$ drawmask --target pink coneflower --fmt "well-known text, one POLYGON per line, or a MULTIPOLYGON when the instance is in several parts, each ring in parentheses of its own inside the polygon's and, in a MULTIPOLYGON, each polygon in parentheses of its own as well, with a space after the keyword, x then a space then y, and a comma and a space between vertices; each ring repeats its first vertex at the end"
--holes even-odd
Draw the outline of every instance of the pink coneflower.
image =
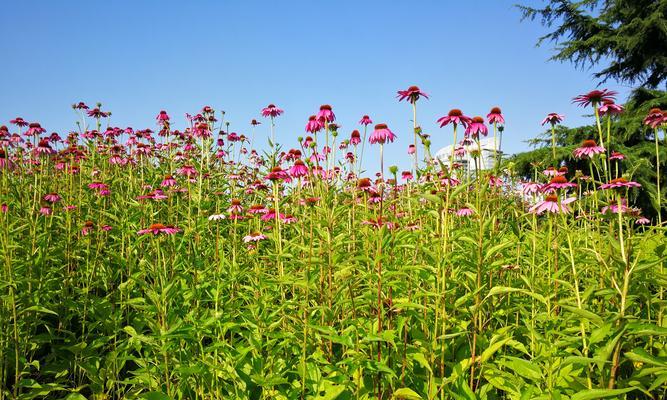
POLYGON ((411 171, 403 171, 401 175, 403 180, 413 180, 414 178, 414 177, 411 171))
POLYGON ((138 201, 139 200, 163 200, 168 198, 168 196, 164 194, 163 190, 158 189, 156 190, 151 192, 146 195, 137 196, 138 201))
POLYGON ((421 91, 418 86, 411 86, 406 90, 399 90, 397 93, 397 97, 399 100, 399 102, 408 99, 409 102, 414 104, 421 97, 429 98, 427 94, 421 91))
POLYGON ((474 213, 472 209, 465 207, 456 211, 456 216, 461 217, 465 217, 473 215, 473 213, 474 213))
POLYGON ((52 210, 50 207, 46 206, 42 206, 39 211, 41 215, 48 216, 52 214, 52 210))
POLYGON ((80 102, 77 104, 73 104, 72 107, 73 109, 82 110, 88 110, 89 108, 84 102, 80 102))
POLYGON ((6 153, 4 150, 5 149, 0 148, 0 169, 3 168, 9 164, 6 153))
POLYGON ((359 122, 359 124, 367 126, 368 125, 372 124, 373 122, 369 116, 368 115, 364 115, 359 122))
POLYGON ((273 182, 283 180, 289 181, 291 179, 290 178, 289 174, 280 167, 276 166, 277 167, 273 167, 271 171, 266 175, 265 179, 273 181, 273 182))
POLYGON ((275 209, 271 208, 263 215, 262 214, 261 220, 265 222, 268 221, 274 220, 279 216, 281 220, 285 217, 283 213, 279 215, 277 214, 275 209))
POLYGON ((573 151, 573 155, 578 158, 590 158, 594 155, 604 153, 605 151, 604 147, 600 146, 593 140, 584 140, 581 146, 573 151))
POLYGON ((320 106, 320 110, 317 115, 317 119, 323 122, 333 122, 335 119, 335 115, 332 110, 331 106, 327 104, 320 106))
POLYGON ((542 187, 542 185, 538 183, 534 182, 523 182, 522 185, 522 193, 525 195, 531 195, 536 194, 541 191, 542 187))
POLYGON ((503 124, 506 122, 505 121, 500 108, 498 107, 493 107, 490 111, 490 112, 486 117, 489 124, 503 124))
POLYGON ((549 166, 546 170, 543 171, 543 174, 550 177, 558 176, 559 174, 558 170, 554 167, 553 166, 549 166))
POLYGON ((648 218, 644 217, 639 217, 635 222, 636 224, 641 225, 645 225, 650 223, 650 220, 648 218))
POLYGON ((162 180, 161 185, 163 187, 168 187, 175 186, 177 183, 176 179, 173 176, 169 175, 168 175, 162 180))
POLYGON ((97 118, 97 119, 101 118, 105 118, 109 116, 111 114, 108 112, 104 112, 99 109, 97 107, 93 109, 86 112, 89 117, 97 118))
POLYGON ((291 224, 297 222, 297 218, 295 216, 291 215, 287 215, 283 217, 282 218, 282 222, 285 224, 291 224))
POLYGON ((618 115, 622 113, 624 109, 622 105, 615 104, 613 100, 604 100, 602 104, 598 108, 600 116, 609 115, 618 115))
POLYGON ((260 214, 262 215, 268 213, 269 211, 266 207, 260 204, 254 204, 248 209, 248 213, 251 214, 260 214))
POLYGON ((227 210, 228 213, 233 213, 240 214, 243 212, 243 208, 241 205, 241 200, 237 199, 233 199, 232 198, 230 207, 227 210))
POLYGON ((248 235, 247 235, 243 238, 243 242, 245 243, 254 242, 259 242, 259 241, 267 239, 267 236, 258 232, 254 232, 248 235))
POLYGON ((620 208, 618 202, 616 201, 608 206, 603 207, 601 210, 601 214, 606 214, 610 212, 616 214, 621 213, 625 213, 631 210, 627 205, 627 200, 625 199, 621 199, 620 204, 620 208))
POLYGON ((183 166, 176 170, 179 175, 181 175, 189 177, 197 175, 197 171, 194 166, 190 165, 183 165, 183 166))
POLYGON ((460 184, 460 182, 458 179, 451 177, 443 177, 445 178, 441 178, 440 181, 441 185, 446 186, 456 186, 460 184))
POLYGON ((549 113, 543 120, 540 125, 544 125, 549 122, 552 126, 557 124, 561 122, 564 118, 564 115, 562 115, 555 113, 549 113))
POLYGON ((149 228, 140 230, 137 233, 140 235, 151 234, 156 235, 163 234, 172 235, 181 231, 179 228, 172 226, 168 226, 158 223, 154 223, 149 228))
POLYGON ((654 129, 658 128, 661 125, 667 123, 667 119, 663 111, 659 108, 652 108, 647 115, 644 120, 644 124, 649 126, 654 129))
POLYGON ((250 124, 253 126, 256 126, 261 124, 262 123, 256 120, 257 119, 252 119, 250 124))
POLYGON ((568 213, 572 211, 567 205, 577 199, 573 197, 564 199, 559 202, 558 196, 554 195, 548 195, 544 200, 538 203, 529 209, 529 212, 539 215, 545 212, 556 213, 568 213))
POLYGON ((37 147, 34 149, 34 153, 39 155, 44 154, 51 154, 55 153, 55 151, 51 146, 47 138, 42 138, 38 143, 37 147))
POLYGON ((204 122, 201 122, 196 124, 193 131, 193 135, 196 137, 201 138, 208 138, 212 135, 208 124, 204 122))
POLYGON ((498 188, 503 186, 504 184, 504 182, 499 178, 493 175, 490 175, 489 178, 489 186, 494 188, 498 188))
POLYGON ((8 205, 6 203, 2 203, 0 206, 0 212, 5 213, 7 213, 9 209, 8 205))
POLYGON ((357 182, 357 189, 361 191, 368 192, 372 190, 372 183, 370 179, 368 178, 359 178, 357 182))
POLYGON ((471 119, 469 124, 466 129, 465 134, 466 136, 470 136, 475 139, 478 139, 480 134, 484 136, 488 135, 488 130, 484 123, 484 119, 480 116, 476 116, 471 119))
POLYGON ((550 182, 542 187, 542 192, 549 193, 561 189, 565 189, 577 187, 577 183, 569 182, 563 175, 558 175, 553 177, 550 182))
POLYGON ((273 104, 269 104, 267 107, 263 108, 261 112, 262 116, 274 118, 281 115, 284 111, 273 104))
POLYGON ((308 169, 304 163, 304 162, 299 159, 295 160, 294 164, 290 169, 288 174, 294 178, 297 178, 302 177, 308 174, 308 169))
POLYGON ((310 133, 316 133, 320 131, 323 127, 323 125, 321 121, 317 119, 316 115, 311 115, 306 125, 305 130, 310 133))
POLYGON ((458 146, 454 149, 454 153, 453 153, 455 157, 461 157, 465 156, 466 152, 465 148, 462 146, 458 146))
POLYGON ((369 138, 369 143, 374 144, 384 144, 388 141, 393 143, 396 138, 395 134, 390 130, 386 124, 382 123, 376 125, 374 130, 369 138))
POLYGON ((58 202, 62 199, 61 198, 57 193, 50 193, 48 194, 47 194, 42 198, 46 201, 53 204, 58 202))
POLYGON ((591 104, 596 105, 602 104, 605 101, 613 101, 617 92, 604 89, 602 90, 594 90, 586 94, 580 95, 574 98, 572 102, 577 104, 583 107, 586 107, 591 104))
POLYGON ((410 155, 411 155, 415 154, 416 150, 416 148, 414 144, 410 144, 408 147, 408 149, 407 153, 410 155))
POLYGON ((161 110, 157 116, 156 119, 158 122, 159 123, 169 122, 170 118, 166 111, 162 110, 161 110))
POLYGON ((453 109, 449 111, 448 115, 440 118, 436 121, 441 124, 440 125, 441 128, 451 123, 456 125, 460 124, 466 128, 471 121, 471 118, 467 116, 463 115, 462 111, 459 109, 453 109))
POLYGON ((361 143, 361 138, 360 133, 358 130, 354 130, 351 134, 350 139, 350 144, 355 145, 355 146, 361 143))
POLYGON ((89 189, 107 189, 108 187, 108 185, 101 182, 93 182, 87 185, 89 189))
POLYGON ((20 117, 16 117, 15 119, 10 120, 10 123, 19 127, 24 127, 29 125, 27 121, 20 117))
POLYGON ((623 160, 625 159, 625 155, 621 153, 616 151, 612 151, 612 153, 610 157, 609 156, 609 160, 623 160))
POLYGON ((26 136, 38 136, 47 131, 38 123, 31 123, 28 126, 28 130, 23 134, 26 136))
POLYGON ((641 184, 633 181, 629 181, 622 177, 618 178, 612 180, 607 183, 601 185, 600 187, 602 190, 618 188, 636 188, 641 187, 641 184))
POLYGON ((224 214, 213 214, 208 217, 209 222, 210 221, 214 221, 223 220, 227 218, 224 214))
POLYGON ((83 226, 81 230, 82 235, 85 236, 89 234, 93 229, 94 227, 94 223, 91 221, 86 221, 83 226))

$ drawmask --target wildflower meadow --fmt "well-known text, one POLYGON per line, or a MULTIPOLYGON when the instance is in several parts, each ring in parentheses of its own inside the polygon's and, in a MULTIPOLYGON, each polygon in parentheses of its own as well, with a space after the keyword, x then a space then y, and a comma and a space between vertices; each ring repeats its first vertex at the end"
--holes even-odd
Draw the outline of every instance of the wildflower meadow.
POLYGON ((634 208, 633 199, 646 188, 633 178, 633 161, 620 152, 608 129, 624 110, 611 90, 595 90, 572 99, 591 115, 591 134, 569 156, 587 167, 570 171, 556 160, 556 129, 565 117, 553 112, 541 122, 553 135, 547 159, 536 160, 530 177, 517 174, 499 150, 484 158, 480 139, 501 140, 506 120, 500 107, 473 117, 456 108, 441 116, 419 114, 419 106, 432 98, 415 85, 396 93, 413 125, 406 157, 412 167, 400 171, 383 153, 398 137, 393 128, 360 111, 358 126, 340 130, 332 105, 323 105, 305 120, 304 135, 282 144, 275 138, 289 112, 274 103, 258 110, 257 118, 231 132, 226 113, 208 106, 178 119, 160 110, 153 129, 118 128, 110 124, 110 111, 81 102, 73 105, 78 121, 64 138, 18 116, 0 128, 0 399, 596 399, 601 398, 664 399, 667 394, 667 337, 664 211, 659 169, 664 162, 667 113, 656 108, 643 116, 645 128, 655 144, 657 188, 652 210, 634 208), (429 137, 419 126, 422 119, 436 120, 455 145, 445 157, 434 157, 429 137), (381 162, 362 162, 372 155, 381 162))

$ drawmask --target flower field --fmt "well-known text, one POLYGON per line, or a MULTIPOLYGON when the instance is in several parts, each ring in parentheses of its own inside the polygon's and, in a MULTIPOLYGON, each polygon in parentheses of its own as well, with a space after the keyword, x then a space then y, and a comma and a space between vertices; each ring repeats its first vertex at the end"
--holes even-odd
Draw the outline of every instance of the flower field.
MULTIPOLYGON (((414 125, 407 154, 412 168, 400 172, 382 153, 397 138, 392 127, 364 115, 355 129, 339 130, 333 106, 325 105, 306 121, 304 136, 282 145, 275 140, 284 110, 270 104, 240 133, 230 132, 224 112, 207 107, 178 121, 163 110, 157 116, 155 129, 116 128, 109 123, 110 112, 81 103, 72 105, 80 120, 64 138, 18 116, 0 129, 0 399, 596 399, 601 398, 664 399, 667 395, 665 235, 661 215, 659 158, 654 211, 633 208, 633 197, 645 188, 633 180, 632 160, 617 151, 607 128, 623 110, 609 90, 596 90, 573 99, 593 115, 596 130, 570 156, 586 163, 587 170, 568 171, 554 157, 528 177, 514 175, 496 152, 492 169, 482 164, 480 137, 500 138, 506 120, 497 106, 486 116, 470 117, 456 108, 438 119, 441 135, 451 135, 455 147, 448 159, 432 158, 429 138, 418 125, 418 105, 430 97, 415 86, 397 93, 414 125), (365 172, 362 160, 379 154, 381 162, 365 172), (466 167, 457 162, 468 153, 476 162, 466 167)), ((655 108, 644 119, 660 155, 667 114, 655 108)), ((552 112, 542 123, 553 132, 564 117, 552 112)))

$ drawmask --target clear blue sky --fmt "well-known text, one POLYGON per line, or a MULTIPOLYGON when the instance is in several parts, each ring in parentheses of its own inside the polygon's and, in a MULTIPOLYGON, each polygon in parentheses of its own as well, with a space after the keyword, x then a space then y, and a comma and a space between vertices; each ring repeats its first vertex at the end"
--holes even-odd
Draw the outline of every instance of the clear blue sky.
MULTIPOLYGON (((75 128, 76 116, 69 106, 74 102, 103 103, 103 109, 113 111, 111 125, 123 127, 155 128, 154 118, 162 108, 168 111, 176 128, 185 127, 184 113, 195 112, 205 105, 224 110, 234 132, 249 133, 249 122, 270 102, 286 110, 277 122, 277 139, 288 148, 296 145, 296 137, 303 136, 306 118, 317 111, 322 103, 332 104, 345 138, 365 113, 377 123, 385 121, 398 136, 398 141, 386 147, 386 165, 411 166, 406 150, 411 140, 411 109, 408 103, 397 103, 396 91, 418 84, 432 99, 418 102, 418 120, 426 133, 432 134, 433 152, 451 142, 451 128, 439 129, 435 120, 452 108, 461 108, 467 115, 486 115, 492 106, 501 106, 507 121, 503 143, 504 151, 515 152, 528 148, 524 141, 543 131, 539 121, 549 112, 565 113, 568 126, 591 121, 570 100, 576 95, 597 88, 591 71, 575 70, 572 65, 548 62, 552 46, 535 47, 536 39, 546 31, 536 22, 520 21, 520 12, 512 5, 520 0, 434 1, 197 1, 47 1, 4 1, 0 26, 0 125, 17 116, 40 123, 48 130, 63 134, 75 128)), ((619 101, 624 101, 629 89, 611 81, 603 87, 622 92, 619 101)), ((366 166, 376 161, 378 151, 370 151, 366 166)), ((268 124, 263 124, 257 135, 268 135, 268 124)), ((540 6, 542 1, 524 0, 540 6)))

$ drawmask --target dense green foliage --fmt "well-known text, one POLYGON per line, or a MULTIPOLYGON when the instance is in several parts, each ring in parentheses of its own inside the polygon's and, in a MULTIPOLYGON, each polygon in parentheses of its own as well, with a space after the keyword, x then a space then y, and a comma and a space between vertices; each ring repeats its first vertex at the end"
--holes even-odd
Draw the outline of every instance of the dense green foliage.
POLYGON ((545 7, 539 8, 520 6, 526 19, 540 18, 542 24, 548 27, 556 26, 554 30, 541 38, 538 44, 546 40, 557 43, 556 53, 552 59, 560 61, 570 61, 581 67, 601 63, 610 64, 594 75, 604 81, 611 78, 633 84, 637 83, 647 87, 657 87, 667 79, 667 0, 550 0, 545 7))
MULTIPOLYGON (((102 135, 86 132, 85 148, 75 139, 55 154, 40 154, 26 146, 7 148, 8 159, 0 175, 0 261, 0 399, 490 399, 659 399, 667 394, 667 335, 664 292, 666 286, 664 227, 639 225, 634 212, 601 212, 602 207, 620 206, 620 197, 643 189, 603 190, 595 181, 580 182, 580 190, 557 189, 550 206, 563 212, 528 211, 543 195, 524 196, 514 190, 520 176, 505 175, 502 182, 487 173, 457 181, 438 165, 429 164, 420 171, 421 182, 345 178, 357 165, 331 156, 307 165, 308 173, 289 182, 272 161, 289 170, 297 161, 272 153, 265 160, 245 156, 233 140, 212 149, 212 138, 172 133, 164 123, 165 145, 150 141, 147 132, 133 132, 127 149, 123 131, 102 135), (323 179, 318 165, 342 169, 323 179), (278 218, 247 211, 274 208, 278 218), (565 205, 566 195, 578 199, 565 205)), ((304 158, 319 147, 317 141, 302 147, 304 158)), ((194 129, 210 132, 213 122, 201 123, 194 129)))

